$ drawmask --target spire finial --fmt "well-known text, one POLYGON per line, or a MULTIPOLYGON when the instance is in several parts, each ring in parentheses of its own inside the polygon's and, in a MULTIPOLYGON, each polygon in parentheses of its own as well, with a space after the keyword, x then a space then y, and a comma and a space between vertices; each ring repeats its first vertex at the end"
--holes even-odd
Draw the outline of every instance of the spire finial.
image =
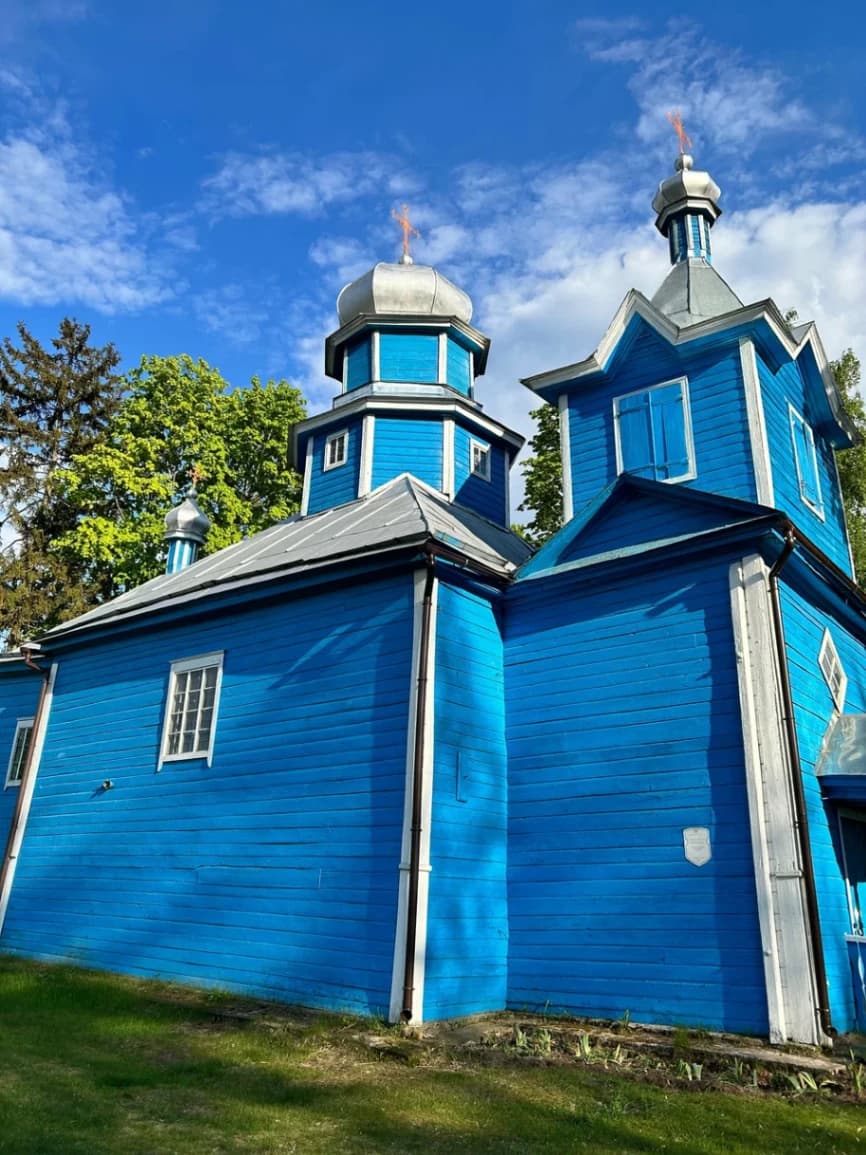
POLYGON ((675 109, 666 114, 669 121, 677 135, 679 143, 679 151, 680 155, 686 154, 687 150, 691 148, 692 143, 684 128, 681 113, 679 109, 675 109))
POLYGON ((391 216, 402 229, 402 252, 400 263, 405 265, 413 263, 410 251, 410 235, 421 239, 421 233, 412 225, 408 214, 409 210, 407 204, 403 204, 399 215, 395 210, 391 210, 391 216))

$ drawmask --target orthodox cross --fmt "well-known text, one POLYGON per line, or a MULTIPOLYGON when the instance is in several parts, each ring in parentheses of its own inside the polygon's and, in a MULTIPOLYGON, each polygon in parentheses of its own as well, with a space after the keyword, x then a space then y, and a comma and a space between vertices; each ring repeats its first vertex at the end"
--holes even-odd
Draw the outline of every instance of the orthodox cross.
POLYGON ((194 464, 190 470, 188 475, 191 483, 193 493, 196 492, 198 484, 205 476, 198 464, 194 464))
POLYGON ((667 113, 667 118, 674 129, 679 139, 680 153, 684 154, 688 148, 690 148, 692 143, 685 131, 682 121, 680 110, 678 109, 667 113))
POLYGON ((403 257, 410 257, 410 235, 420 239, 421 234, 412 224, 408 215, 408 204, 402 204, 400 214, 393 210, 391 212, 391 216, 398 224, 401 228, 403 236, 402 245, 403 257))

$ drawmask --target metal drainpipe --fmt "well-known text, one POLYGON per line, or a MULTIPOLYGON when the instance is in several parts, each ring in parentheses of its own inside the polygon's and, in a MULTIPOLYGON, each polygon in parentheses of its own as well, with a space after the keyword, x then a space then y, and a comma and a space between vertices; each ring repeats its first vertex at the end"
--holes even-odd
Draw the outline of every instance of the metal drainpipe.
POLYGON ((32 767, 34 753, 50 677, 50 670, 46 670, 36 664, 32 659, 30 649, 22 647, 21 652, 24 662, 27 667, 41 676, 42 684, 32 730, 30 744, 22 771, 18 795, 10 826, 0 872, 0 896, 3 893, 12 857, 16 835, 20 824, 23 802, 32 767))
POLYGON ((403 991, 401 1018, 406 1022, 411 1021, 413 1014, 418 903, 419 892, 424 772, 424 755, 426 720, 426 706, 432 611, 432 597, 435 578, 435 561, 432 551, 428 550, 425 557, 426 575, 422 606, 418 662, 413 760, 409 881, 403 991))
POLYGON ((791 765, 791 781, 794 804, 796 829, 800 851, 808 921, 817 990, 818 1015, 822 1031, 829 1038, 835 1038, 838 1033, 832 1024, 828 993, 828 983, 821 930, 817 891, 809 835, 806 801, 804 792, 792 694, 787 662, 787 655, 778 580, 778 576, 796 547, 797 539, 792 526, 786 532, 784 549, 769 572, 769 583, 783 710, 783 719, 791 765))

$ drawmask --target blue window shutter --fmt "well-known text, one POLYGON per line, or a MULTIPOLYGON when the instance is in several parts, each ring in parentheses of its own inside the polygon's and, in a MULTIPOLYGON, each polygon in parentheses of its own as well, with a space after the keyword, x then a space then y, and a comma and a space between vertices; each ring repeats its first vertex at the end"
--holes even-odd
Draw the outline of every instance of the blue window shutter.
POLYGON ((649 394, 652 418, 654 460, 656 464, 655 477, 660 480, 682 477, 690 472, 689 450, 686 431, 685 401, 682 383, 676 383, 669 386, 654 389, 649 394))
POLYGON ((623 472, 633 473, 646 477, 654 478, 656 474, 653 459, 653 434, 649 394, 645 392, 621 398, 618 403, 618 415, 620 446, 623 472))

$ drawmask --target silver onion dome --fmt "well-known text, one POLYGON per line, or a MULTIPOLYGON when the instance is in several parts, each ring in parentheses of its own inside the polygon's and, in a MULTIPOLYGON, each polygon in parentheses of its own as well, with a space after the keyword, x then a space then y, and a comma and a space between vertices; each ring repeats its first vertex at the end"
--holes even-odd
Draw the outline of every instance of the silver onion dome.
POLYGON ((403 260, 399 263, 379 263, 360 277, 342 289, 338 297, 337 306, 340 324, 345 325, 359 315, 394 314, 425 315, 453 317, 468 324, 472 316, 472 302, 468 295, 432 267, 403 260))
POLYGON ((657 214, 656 227, 665 235, 668 220, 676 213, 687 211, 707 213, 712 223, 722 214, 718 202, 722 191, 707 172, 693 170, 693 159, 689 154, 683 153, 676 158, 674 174, 661 182, 651 205, 657 214))
POLYGON ((207 534, 211 527, 211 521, 198 505, 195 499, 195 495, 190 495, 181 504, 170 511, 164 519, 165 529, 164 536, 166 540, 180 539, 191 540, 203 545, 207 534))

